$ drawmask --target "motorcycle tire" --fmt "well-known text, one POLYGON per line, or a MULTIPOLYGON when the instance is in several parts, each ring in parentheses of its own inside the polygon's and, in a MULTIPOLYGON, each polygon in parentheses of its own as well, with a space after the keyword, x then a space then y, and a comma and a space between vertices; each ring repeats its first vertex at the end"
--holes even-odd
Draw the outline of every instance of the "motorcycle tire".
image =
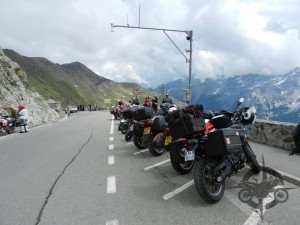
POLYGON ((118 126, 118 131, 122 131, 121 130, 124 124, 123 122, 120 122, 118 126))
POLYGON ((222 182, 217 182, 212 171, 218 164, 216 161, 209 159, 200 159, 195 162, 194 175, 194 180, 196 189, 199 195, 208 203, 212 204, 218 202, 223 196, 225 189, 225 180, 221 181, 222 182))
POLYGON ((183 162, 173 161, 171 158, 171 164, 174 169, 181 174, 188 174, 193 169, 194 165, 194 160, 185 162, 183 162))
POLYGON ((15 126, 13 126, 5 132, 7 132, 7 134, 10 134, 14 133, 15 129, 15 126))
POLYGON ((134 135, 133 137, 133 141, 135 146, 140 149, 145 149, 148 145, 148 141, 147 143, 143 143, 143 135, 134 135))
POLYGON ((124 123, 121 129, 122 134, 125 134, 127 132, 128 128, 128 124, 124 123))
POLYGON ((247 163, 250 167, 253 173, 257 174, 258 173, 261 171, 261 167, 258 162, 255 155, 252 150, 250 146, 247 144, 244 148, 243 150, 245 155, 246 155, 247 161, 247 163))
POLYGON ((165 148, 161 147, 158 147, 154 141, 153 143, 153 137, 154 139, 155 135, 151 135, 149 145, 148 143, 148 147, 151 154, 152 153, 153 156, 158 156, 162 155, 165 151, 165 148))
POLYGON ((126 134, 125 135, 125 141, 127 141, 127 142, 131 140, 133 136, 134 135, 132 130, 127 130, 126 134))

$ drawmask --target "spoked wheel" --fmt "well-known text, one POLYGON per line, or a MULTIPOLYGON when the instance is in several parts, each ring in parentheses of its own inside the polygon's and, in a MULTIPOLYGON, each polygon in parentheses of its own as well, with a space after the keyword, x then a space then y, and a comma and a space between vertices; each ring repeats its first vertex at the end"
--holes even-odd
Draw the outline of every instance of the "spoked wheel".
POLYGON ((246 145, 243 149, 244 153, 245 154, 247 159, 247 163, 250 167, 252 170, 252 172, 256 174, 260 172, 261 171, 261 167, 258 162, 254 153, 251 148, 247 143, 246 145))
POLYGON ((148 142, 144 143, 143 139, 143 135, 134 135, 133 137, 133 141, 135 146, 140 149, 144 149, 148 146, 148 142))
POLYGON ((11 134, 14 133, 15 129, 15 126, 11 126, 10 129, 7 130, 7 134, 11 134))
POLYGON ((190 172, 193 169, 194 165, 194 160, 190 161, 184 161, 184 159, 182 159, 182 162, 176 161, 172 161, 172 158, 171 160, 171 164, 174 169, 178 172, 182 174, 186 174, 190 172))
POLYGON ((198 193, 206 202, 211 203, 215 203, 219 201, 222 197, 224 193, 225 189, 225 180, 219 182, 216 180, 215 173, 213 173, 213 169, 217 166, 217 162, 213 160, 199 159, 201 160, 199 160, 195 162, 194 174, 194 180, 196 189, 198 193))

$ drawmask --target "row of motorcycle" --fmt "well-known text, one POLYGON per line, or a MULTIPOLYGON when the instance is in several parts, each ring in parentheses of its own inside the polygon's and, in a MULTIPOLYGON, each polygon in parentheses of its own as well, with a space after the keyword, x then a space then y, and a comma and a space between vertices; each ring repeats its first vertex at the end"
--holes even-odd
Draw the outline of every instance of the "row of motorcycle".
POLYGON ((168 150, 172 167, 178 172, 185 175, 194 169, 194 181, 196 189, 200 196, 208 203, 215 203, 222 199, 225 189, 225 179, 236 173, 247 165, 248 165, 254 174, 260 173, 261 168, 252 149, 249 144, 246 137, 246 131, 247 125, 254 123, 256 116, 256 109, 254 106, 248 107, 241 106, 245 98, 240 98, 234 111, 230 112, 225 110, 215 113, 204 109, 203 105, 192 105, 179 109, 176 105, 165 103, 161 105, 161 112, 154 114, 152 107, 142 107, 134 106, 121 110, 120 115, 120 122, 118 126, 118 130, 125 134, 125 140, 129 141, 133 140, 135 146, 139 149, 149 148, 149 151, 155 156, 159 156, 168 150))

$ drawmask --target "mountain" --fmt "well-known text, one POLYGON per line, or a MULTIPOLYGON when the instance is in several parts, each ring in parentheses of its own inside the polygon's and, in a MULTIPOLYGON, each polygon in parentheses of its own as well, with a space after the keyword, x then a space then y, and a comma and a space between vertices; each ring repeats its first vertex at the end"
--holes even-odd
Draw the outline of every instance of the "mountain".
POLYGON ((13 61, 19 64, 22 69, 28 74, 28 80, 35 90, 39 93, 46 99, 52 99, 61 103, 63 107, 70 105, 84 105, 95 104, 99 106, 106 107, 110 106, 109 100, 113 104, 117 103, 117 99, 125 99, 125 101, 135 97, 132 93, 132 89, 139 89, 140 93, 138 97, 140 101, 144 100, 146 96, 153 96, 158 94, 153 91, 149 90, 143 88, 137 84, 133 83, 119 83, 105 78, 95 73, 80 62, 75 62, 61 65, 50 61, 48 59, 40 57, 27 57, 19 54, 12 50, 4 49, 4 53, 13 61))
POLYGON ((60 117, 64 115, 63 111, 60 104, 54 103, 51 101, 46 101, 39 93, 35 91, 33 87, 28 80, 28 77, 25 71, 21 69, 19 65, 6 56, 0 48, 0 113, 7 115, 11 115, 16 118, 18 108, 18 104, 22 103, 25 104, 29 111, 29 115, 30 117, 29 122, 30 126, 35 125, 57 121, 60 117))
MULTIPOLYGON (((300 123, 300 68, 297 67, 287 73, 282 75, 267 75, 257 74, 237 75, 233 77, 227 78, 212 79, 208 78, 203 80, 194 78, 191 83, 191 102, 194 104, 199 103, 203 104, 205 108, 217 111, 224 109, 233 110, 239 98, 244 97, 246 101, 245 101, 244 105, 256 105, 258 118, 263 119, 280 121, 285 122, 300 123)), ((183 96, 184 90, 188 85, 188 78, 181 80, 173 81, 165 84, 165 91, 179 100, 183 101, 183 96)), ((155 90, 161 90, 160 87, 155 90)))

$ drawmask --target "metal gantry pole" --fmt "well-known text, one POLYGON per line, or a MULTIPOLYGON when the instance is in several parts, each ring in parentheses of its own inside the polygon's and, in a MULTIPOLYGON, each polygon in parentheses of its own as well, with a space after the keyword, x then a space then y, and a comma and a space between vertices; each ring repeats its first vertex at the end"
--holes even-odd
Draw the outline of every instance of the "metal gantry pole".
POLYGON ((147 27, 140 27, 140 22, 138 27, 132 26, 126 25, 128 26, 118 25, 114 25, 112 22, 111 24, 111 30, 113 33, 113 28, 119 27, 122 28, 142 29, 153 30, 159 30, 163 31, 170 40, 180 52, 184 57, 189 64, 189 84, 188 88, 189 90, 189 97, 187 100, 187 104, 190 104, 191 102, 191 85, 192 67, 192 47, 193 35, 193 31, 178 30, 172 29, 151 28, 147 27), (191 41, 190 42, 190 50, 185 51, 188 52, 189 52, 189 59, 187 59, 180 49, 178 47, 167 34, 166 31, 177 32, 183 32, 187 34, 187 40, 191 41))

